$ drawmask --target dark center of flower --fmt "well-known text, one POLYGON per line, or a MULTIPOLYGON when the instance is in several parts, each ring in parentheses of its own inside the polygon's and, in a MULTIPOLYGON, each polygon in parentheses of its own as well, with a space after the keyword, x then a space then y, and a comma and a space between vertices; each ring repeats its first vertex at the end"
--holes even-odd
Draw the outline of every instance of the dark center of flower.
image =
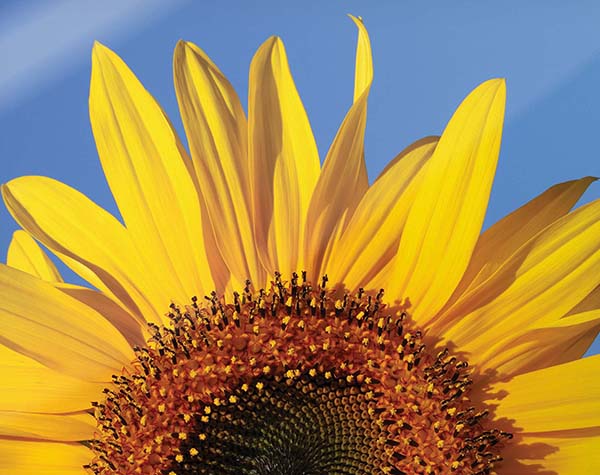
POLYGON ((487 411, 480 411, 471 405, 468 395, 471 382, 464 364, 444 350, 429 352, 404 309, 387 307, 382 301, 383 291, 371 296, 361 290, 356 295, 340 294, 326 288, 326 277, 316 289, 295 274, 288 284, 277 275, 270 289, 254 292, 249 285, 229 302, 213 293, 202 306, 196 299, 183 310, 172 304, 169 327, 150 326, 152 336, 146 348, 136 348, 137 359, 129 370, 113 377, 114 385, 105 390, 106 400, 94 404, 99 436, 89 443, 97 456, 86 468, 95 474, 242 475, 296 475, 447 474, 484 475, 492 472, 503 440, 511 435, 487 426, 487 411))
POLYGON ((342 379, 328 380, 323 374, 305 374, 294 380, 281 377, 259 378, 252 387, 236 388, 220 406, 212 407, 206 422, 197 424, 204 443, 199 443, 195 440, 186 441, 179 447, 184 456, 180 466, 184 473, 280 475, 313 475, 337 473, 358 474, 376 473, 382 467, 382 456, 385 452, 385 436, 374 415, 377 411, 375 398, 367 395, 368 389, 360 384, 342 379), (200 459, 203 465, 198 468, 200 459))

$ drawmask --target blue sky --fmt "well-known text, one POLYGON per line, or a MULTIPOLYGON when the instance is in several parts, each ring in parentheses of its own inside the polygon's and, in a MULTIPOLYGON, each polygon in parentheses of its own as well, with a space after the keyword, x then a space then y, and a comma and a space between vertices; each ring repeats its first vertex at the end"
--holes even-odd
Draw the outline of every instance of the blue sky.
MULTIPOLYGON (((199 44, 226 73, 245 102, 248 66, 255 50, 269 35, 280 35, 285 43, 294 76, 312 124, 322 157, 352 100, 355 28, 345 13, 361 14, 370 32, 374 54, 375 78, 369 104, 366 153, 369 174, 372 179, 398 151, 422 136, 440 133, 456 106, 473 87, 491 77, 506 77, 508 90, 507 114, 501 155, 486 221, 487 226, 553 184, 587 175, 600 175, 600 163, 596 143, 600 122, 600 1, 452 1, 377 1, 305 0, 301 2, 226 0, 185 1, 134 0, 124 1, 57 0, 1 2, 0 13, 0 182, 25 174, 49 175, 76 187, 116 214, 115 206, 103 178, 89 126, 87 107, 91 45, 97 39, 118 52, 165 108, 178 129, 182 132, 172 81, 171 58, 176 41, 182 38, 199 44)), ((5 249, 16 226, 4 208, 0 213, 0 248, 5 249)), ((593 184, 581 202, 600 198, 600 184, 593 184)), ((600 340, 591 351, 600 354, 600 340)))

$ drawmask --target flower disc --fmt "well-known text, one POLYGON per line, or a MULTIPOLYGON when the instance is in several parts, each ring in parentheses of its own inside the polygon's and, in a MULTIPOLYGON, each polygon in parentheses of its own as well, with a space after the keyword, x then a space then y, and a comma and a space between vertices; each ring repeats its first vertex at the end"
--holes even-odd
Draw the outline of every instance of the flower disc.
POLYGON ((277 275, 270 289, 254 292, 249 285, 229 303, 214 293, 203 306, 194 297, 192 305, 183 309, 171 305, 171 327, 151 327, 153 334, 147 348, 138 348, 133 373, 114 376, 114 387, 105 389, 106 401, 95 403, 99 434, 91 444, 97 456, 88 468, 97 474, 323 475, 328 474, 488 474, 499 459, 500 442, 511 434, 485 427, 487 412, 471 406, 468 395, 470 383, 465 364, 444 350, 430 353, 404 309, 387 307, 382 301, 383 291, 371 296, 361 290, 353 296, 326 289, 327 277, 316 289, 295 274, 288 284, 277 275))

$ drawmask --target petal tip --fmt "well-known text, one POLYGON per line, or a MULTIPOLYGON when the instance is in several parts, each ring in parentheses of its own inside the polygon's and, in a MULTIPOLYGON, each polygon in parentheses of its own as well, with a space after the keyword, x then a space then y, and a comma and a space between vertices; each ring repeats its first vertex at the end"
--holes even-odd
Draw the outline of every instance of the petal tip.
POLYGON ((177 41, 174 49, 176 53, 177 52, 180 50, 184 49, 186 45, 186 41, 182 39, 180 39, 178 40, 177 41))
POLYGON ((97 68, 103 69, 112 64, 114 64, 114 61, 117 56, 110 48, 99 42, 95 40, 92 50, 92 78, 94 75, 94 73, 97 68))
POLYGON ((11 187, 19 180, 23 178, 24 177, 16 177, 0 185, 0 189, 2 192, 2 194, 9 192, 11 187))
POLYGON ((186 54, 186 50, 189 48, 186 41, 182 39, 179 39, 176 44, 174 50, 173 57, 174 63, 176 63, 183 60, 184 59, 186 54))
POLYGON ((284 44, 282 40, 279 36, 273 35, 263 42, 255 54, 255 58, 260 57, 264 59, 270 58, 270 61, 277 61, 281 58, 286 58, 286 53, 284 44))
POLYGON ((485 86, 497 88, 506 87, 506 79, 504 78, 492 78, 487 80, 480 84, 480 86, 485 86))
POLYGON ((10 191, 8 187, 8 184, 11 182, 7 182, 0 185, 0 196, 1 194, 3 200, 5 203, 6 204, 10 191))
POLYGON ((194 53, 197 47, 192 43, 183 39, 179 39, 176 44, 175 49, 176 53, 177 51, 186 52, 190 52, 194 53))
POLYGON ((104 56, 111 53, 113 52, 107 46, 96 40, 95 39, 93 44, 92 51, 92 57, 96 57, 104 56))
POLYGON ((269 45, 271 48, 276 47, 281 48, 285 46, 281 37, 277 35, 272 35, 274 36, 271 36, 266 40, 264 44, 269 45))
POLYGON ((364 21, 362 16, 355 15, 348 13, 347 15, 355 24, 359 29, 361 29, 365 28, 364 21))
POLYGON ((493 78, 485 81, 480 84, 474 89, 471 92, 468 97, 475 98, 479 98, 486 97, 494 103, 498 104, 506 102, 506 80, 503 78, 493 78))

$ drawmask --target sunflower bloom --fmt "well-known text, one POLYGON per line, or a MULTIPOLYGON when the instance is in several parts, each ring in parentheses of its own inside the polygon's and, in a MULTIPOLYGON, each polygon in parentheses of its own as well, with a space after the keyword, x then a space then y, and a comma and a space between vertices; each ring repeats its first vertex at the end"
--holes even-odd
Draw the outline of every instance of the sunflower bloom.
POLYGON ((232 85, 200 47, 180 41, 174 55, 174 83, 189 146, 189 154, 160 107, 116 53, 97 43, 93 49, 89 116, 102 165, 123 223, 76 190, 49 178, 28 175, 2 185, 3 201, 23 230, 16 231, 0 274, 0 475, 31 475, 344 474, 589 475, 600 472, 600 355, 581 359, 600 328, 600 200, 572 209, 594 179, 588 177, 555 185, 482 233, 481 229, 500 148, 505 99, 505 81, 493 78, 466 96, 440 137, 421 138, 393 159, 371 186, 368 182, 363 149, 367 102, 373 75, 369 38, 361 20, 353 18, 358 28, 354 100, 321 166, 311 128, 290 72, 282 40, 270 37, 257 51, 250 66, 247 116, 232 85), (86 287, 65 283, 38 241, 91 285, 86 287))

